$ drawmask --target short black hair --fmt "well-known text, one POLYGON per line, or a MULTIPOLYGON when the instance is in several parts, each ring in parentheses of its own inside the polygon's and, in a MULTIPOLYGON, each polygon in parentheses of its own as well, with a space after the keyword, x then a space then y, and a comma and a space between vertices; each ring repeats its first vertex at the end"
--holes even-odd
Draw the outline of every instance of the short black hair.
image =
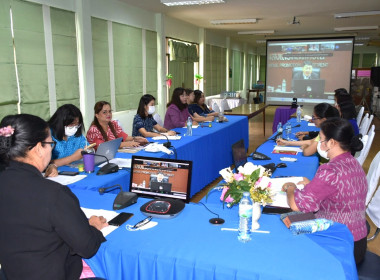
POLYGON ((339 112, 336 108, 327 103, 319 103, 314 107, 314 111, 315 115, 319 118, 326 118, 340 117, 339 112))
POLYGON ((49 127, 51 128, 52 134, 57 140, 62 141, 65 134, 65 126, 72 124, 78 117, 78 123, 80 126, 76 132, 74 136, 79 138, 83 134, 84 130, 83 118, 79 108, 72 104, 65 104, 58 108, 51 118, 48 121, 49 127))
POLYGON ((151 102, 152 100, 156 100, 155 97, 149 94, 145 94, 140 98, 139 107, 138 105, 137 113, 140 117, 144 119, 146 118, 145 113, 145 106, 151 102))

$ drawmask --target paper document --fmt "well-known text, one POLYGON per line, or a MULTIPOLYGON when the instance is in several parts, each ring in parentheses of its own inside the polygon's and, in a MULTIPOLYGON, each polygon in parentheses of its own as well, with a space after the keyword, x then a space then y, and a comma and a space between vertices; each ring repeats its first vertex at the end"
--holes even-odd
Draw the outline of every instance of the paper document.
POLYGON ((281 154, 297 155, 300 152, 302 152, 302 149, 299 147, 280 146, 275 146, 272 152, 272 153, 281 154))
MULTIPOLYGON (((117 164, 120 168, 131 168, 131 159, 129 158, 114 158, 108 161, 111 163, 117 164)), ((100 167, 104 167, 103 166, 108 163, 106 162, 102 164, 98 166, 100 167)))
POLYGON ((67 185, 72 184, 85 178, 88 175, 81 175, 69 176, 63 175, 59 175, 56 177, 47 177, 47 179, 57 182, 63 185, 67 185))
MULTIPOLYGON (((107 221, 108 222, 109 221, 118 215, 119 213, 112 211, 101 209, 92 209, 81 207, 82 210, 85 214, 88 219, 92 216, 103 216, 107 221)), ((107 226, 101 230, 101 231, 105 237, 106 236, 119 227, 115 226, 107 226)))
POLYGON ((287 177, 283 178, 271 178, 270 180, 272 184, 271 185, 271 189, 274 194, 273 201, 273 203, 269 205, 271 206, 278 207, 290 208, 287 202, 287 197, 286 193, 281 191, 282 187, 285 183, 290 182, 295 183, 298 189, 303 189, 305 185, 297 185, 297 183, 303 180, 303 177, 287 177))
POLYGON ((164 136, 157 136, 151 138, 154 140, 168 140, 166 139, 173 140, 180 140, 181 138, 181 136, 177 135, 173 136, 167 136, 167 138, 164 136))
POLYGON ((315 127, 315 124, 313 123, 308 123, 308 127, 309 126, 315 127))
MULTIPOLYGON (((194 129, 199 127, 199 125, 192 125, 193 130, 194 129)), ((183 128, 187 128, 185 125, 183 128)))

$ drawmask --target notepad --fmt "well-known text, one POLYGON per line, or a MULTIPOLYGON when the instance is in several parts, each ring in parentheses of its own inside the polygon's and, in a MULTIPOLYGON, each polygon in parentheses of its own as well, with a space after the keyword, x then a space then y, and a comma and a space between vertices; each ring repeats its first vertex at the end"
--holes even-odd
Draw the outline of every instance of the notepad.
POLYGON ((269 205, 275 207, 280 207, 289 208, 289 206, 287 202, 287 193, 282 191, 282 187, 285 183, 290 182, 296 184, 298 190, 299 188, 300 190, 304 188, 304 185, 298 185, 297 186, 298 182, 303 181, 303 177, 286 177, 284 178, 273 178, 270 180, 271 184, 271 189, 274 194, 273 201, 274 202, 269 205))
MULTIPOLYGON (((108 222, 109 221, 118 215, 119 213, 112 211, 101 209, 92 209, 81 207, 82 210, 88 219, 92 216, 103 216, 107 221, 108 222)), ((119 227, 115 226, 111 226, 109 225, 101 230, 101 231, 103 234, 103 236, 106 236, 119 227)))
POLYGON ((293 147, 279 146, 275 146, 272 152, 272 153, 277 154, 295 155, 296 155, 300 152, 302 152, 302 149, 298 147, 293 147))

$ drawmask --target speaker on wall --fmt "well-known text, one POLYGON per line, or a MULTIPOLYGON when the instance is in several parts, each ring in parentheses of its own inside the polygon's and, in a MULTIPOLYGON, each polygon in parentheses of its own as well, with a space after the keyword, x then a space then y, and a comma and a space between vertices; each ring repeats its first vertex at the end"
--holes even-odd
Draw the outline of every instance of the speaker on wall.
POLYGON ((371 82, 373 86, 380 87, 380 67, 372 67, 371 70, 371 82))

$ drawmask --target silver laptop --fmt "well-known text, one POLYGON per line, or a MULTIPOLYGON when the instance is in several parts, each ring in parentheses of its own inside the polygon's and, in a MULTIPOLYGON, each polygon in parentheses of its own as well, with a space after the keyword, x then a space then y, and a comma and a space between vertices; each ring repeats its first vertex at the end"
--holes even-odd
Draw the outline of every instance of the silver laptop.
MULTIPOLYGON (((118 150, 123 139, 124 138, 118 138, 116 139, 101 143, 98 148, 95 154, 100 156, 95 156, 95 165, 98 165, 106 161, 106 157, 109 161, 110 160, 114 158, 118 150)), ((68 165, 71 167, 76 167, 80 164, 83 164, 83 159, 76 161, 68 165)))

